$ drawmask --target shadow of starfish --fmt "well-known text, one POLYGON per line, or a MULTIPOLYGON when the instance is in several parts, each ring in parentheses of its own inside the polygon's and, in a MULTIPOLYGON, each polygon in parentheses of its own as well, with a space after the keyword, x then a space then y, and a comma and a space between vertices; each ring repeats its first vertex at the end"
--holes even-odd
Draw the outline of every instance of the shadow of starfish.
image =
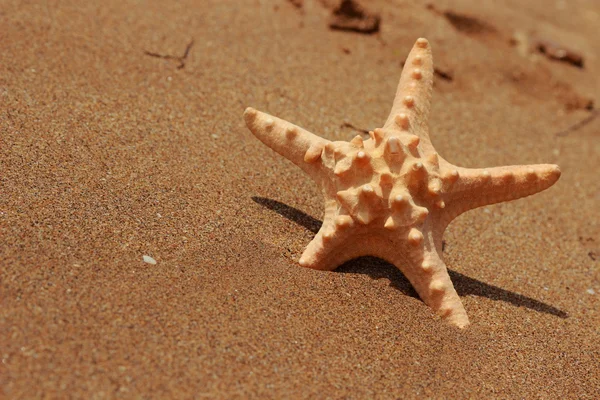
MULTIPOLYGON (((566 312, 535 299, 494 286, 466 276, 455 271, 449 270, 449 274, 459 295, 464 296, 472 295, 507 302, 516 306, 522 306, 536 311, 553 315, 564 319, 569 316, 566 312)), ((406 295, 418 298, 417 293, 402 273, 393 265, 381 259, 374 257, 361 257, 345 263, 333 272, 344 273, 365 274, 374 279, 388 278, 390 285, 406 295)), ((252 197, 253 201, 264 207, 274 211, 288 219, 302 226, 315 234, 319 231, 322 222, 308 215, 302 211, 275 200, 261 197, 252 197)))

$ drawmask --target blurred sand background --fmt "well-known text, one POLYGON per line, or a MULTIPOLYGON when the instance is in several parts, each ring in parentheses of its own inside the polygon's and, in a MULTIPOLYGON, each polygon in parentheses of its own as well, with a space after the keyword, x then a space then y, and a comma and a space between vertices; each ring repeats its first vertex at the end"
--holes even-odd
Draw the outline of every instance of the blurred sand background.
POLYGON ((432 8, 419 1, 361 1, 365 8, 382 16, 378 34, 363 34, 329 29, 330 1, 304 0, 299 8, 287 0, 104 1, 100 2, 3 0, 0 7, 0 397, 7 398, 565 398, 591 399, 600 397, 600 180, 600 118, 595 118, 600 86, 600 3, 592 0, 556 1, 437 1, 432 8), (246 128, 241 114, 247 105, 276 115, 330 139, 349 140, 361 129, 380 127, 389 113, 404 58, 418 37, 428 37, 440 75, 435 82, 430 136, 440 153, 452 163, 468 167, 537 163, 559 163, 563 175, 555 186, 532 197, 474 210, 453 221, 445 235, 445 260, 473 325, 463 332, 441 322, 417 297, 401 273, 384 261, 362 257, 331 273, 300 268, 296 261, 321 224, 322 202, 317 188, 299 169, 260 143, 246 128), (583 69, 527 49, 528 40, 541 37, 565 46, 584 57, 583 69), (144 263, 143 255, 155 258, 156 264, 144 263), (169 54, 183 60, 156 57, 169 54))

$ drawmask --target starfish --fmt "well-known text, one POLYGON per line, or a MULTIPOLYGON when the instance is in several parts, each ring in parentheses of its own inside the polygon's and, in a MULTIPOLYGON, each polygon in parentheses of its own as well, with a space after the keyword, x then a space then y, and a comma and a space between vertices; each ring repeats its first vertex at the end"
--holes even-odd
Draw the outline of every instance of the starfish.
POLYGON ((482 206, 524 197, 544 190, 554 184, 560 176, 559 166, 549 164, 507 166, 479 169, 462 168, 449 163, 436 152, 429 137, 428 121, 433 87, 433 61, 429 41, 420 37, 413 46, 403 69, 391 111, 383 127, 371 131, 367 140, 358 135, 350 141, 329 141, 286 121, 248 107, 244 113, 246 124, 253 134, 265 144, 300 167, 321 187, 325 202, 324 221, 319 231, 304 251, 299 261, 300 266, 321 270, 332 270, 349 260, 366 255, 379 257, 395 265, 409 280, 423 301, 449 323, 461 328, 469 325, 468 316, 450 278, 442 256, 442 239, 445 229, 452 220, 466 211, 482 206))

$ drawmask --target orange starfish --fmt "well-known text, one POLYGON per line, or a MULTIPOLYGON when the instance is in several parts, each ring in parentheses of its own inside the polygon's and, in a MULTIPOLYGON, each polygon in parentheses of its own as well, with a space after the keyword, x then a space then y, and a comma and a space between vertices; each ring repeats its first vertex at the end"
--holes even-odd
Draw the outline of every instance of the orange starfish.
POLYGON ((322 270, 332 270, 351 259, 367 255, 379 257, 397 266, 409 280, 425 303, 450 323, 462 328, 469 324, 468 316, 454 288, 442 258, 442 237, 447 225, 461 213, 481 206, 524 197, 546 189, 558 180, 561 171, 557 165, 508 166, 482 169, 469 169, 452 165, 437 154, 429 138, 428 123, 433 81, 433 64, 430 46, 426 39, 421 38, 416 41, 403 69, 391 112, 383 127, 370 132, 370 138, 364 141, 359 135, 349 142, 326 140, 288 122, 250 108, 244 114, 246 124, 257 138, 304 170, 322 189, 325 200, 325 214, 322 227, 298 260, 301 266, 322 270))

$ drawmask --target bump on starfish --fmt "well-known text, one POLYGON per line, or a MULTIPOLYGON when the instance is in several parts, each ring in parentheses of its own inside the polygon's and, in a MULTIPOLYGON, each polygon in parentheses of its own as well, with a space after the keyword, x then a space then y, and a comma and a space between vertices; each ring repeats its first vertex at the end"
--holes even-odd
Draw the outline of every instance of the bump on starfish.
POLYGON ((428 119, 431 103, 433 80, 433 60, 429 42, 422 38, 417 40, 405 63, 390 114, 383 127, 369 132, 370 138, 365 140, 357 136, 349 142, 326 140, 288 122, 250 108, 243 113, 247 126, 259 140, 303 169, 323 190, 325 201, 325 214, 322 227, 298 260, 301 266, 322 270, 332 270, 350 259, 366 255, 380 257, 399 268, 415 288, 422 300, 448 322, 463 329, 470 323, 462 303, 454 288, 442 257, 442 235, 449 222, 464 212, 481 206, 520 198, 545 190, 558 180, 560 173, 558 166, 549 164, 472 169, 452 165, 436 152, 429 137, 428 119))

